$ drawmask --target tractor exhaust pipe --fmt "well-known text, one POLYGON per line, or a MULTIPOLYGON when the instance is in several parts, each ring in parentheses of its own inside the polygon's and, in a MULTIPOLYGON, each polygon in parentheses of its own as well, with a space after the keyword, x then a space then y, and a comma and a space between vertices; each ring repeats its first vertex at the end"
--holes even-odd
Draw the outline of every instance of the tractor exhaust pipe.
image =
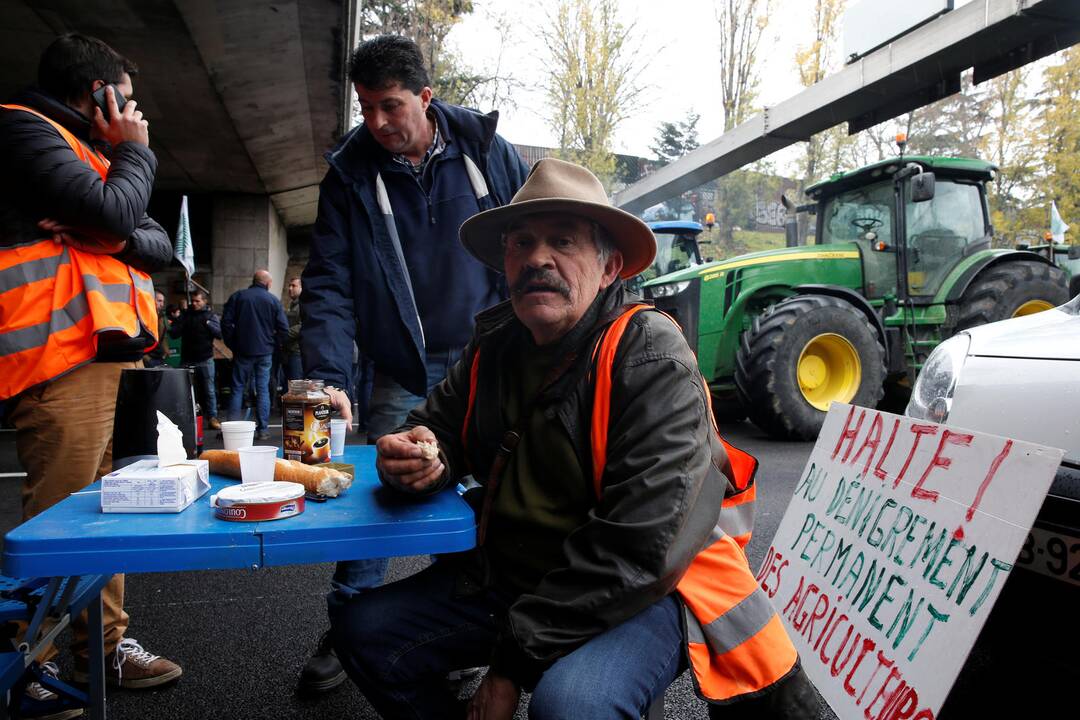
POLYGON ((797 216, 797 210, 795 204, 781 192, 780 199, 781 203, 786 212, 784 229, 785 233, 786 247, 796 247, 800 244, 799 239, 797 216))

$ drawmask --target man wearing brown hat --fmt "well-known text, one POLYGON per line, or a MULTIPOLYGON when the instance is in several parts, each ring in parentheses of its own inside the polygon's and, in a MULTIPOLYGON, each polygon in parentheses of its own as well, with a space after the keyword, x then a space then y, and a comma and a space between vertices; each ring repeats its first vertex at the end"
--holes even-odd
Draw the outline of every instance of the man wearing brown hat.
POLYGON ((444 489, 471 474, 481 485, 466 493, 477 514, 477 549, 443 558, 416 575, 330 606, 335 648, 348 674, 384 718, 512 718, 522 690, 531 691, 530 718, 639 717, 690 664, 702 698, 727 705, 715 716, 798 717, 815 712, 814 696, 779 620, 755 582, 739 545, 718 520, 725 496, 745 487, 710 419, 706 391, 692 353, 672 320, 635 302, 621 282, 649 266, 655 254, 654 236, 640 220, 609 205, 600 182, 584 168, 557 160, 542 160, 509 205, 475 215, 460 228, 461 242, 478 260, 505 273, 512 299, 480 314, 465 356, 399 430, 378 440, 378 469, 385 485, 418 496, 444 489), (466 708, 440 682, 449 669, 486 664, 491 668, 466 708))

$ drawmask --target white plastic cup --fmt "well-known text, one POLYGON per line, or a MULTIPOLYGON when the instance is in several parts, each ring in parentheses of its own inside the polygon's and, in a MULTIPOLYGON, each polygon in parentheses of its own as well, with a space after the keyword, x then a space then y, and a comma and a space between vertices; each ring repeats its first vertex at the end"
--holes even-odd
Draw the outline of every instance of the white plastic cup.
POLYGON ((239 450, 253 445, 256 425, 255 421, 227 421, 221 423, 221 431, 225 450, 239 450))
POLYGON ((277 446, 250 446, 238 449, 240 463, 242 484, 250 484, 274 481, 274 475, 277 446))
POLYGON ((348 430, 348 422, 344 419, 331 419, 330 423, 331 435, 331 456, 340 456, 344 454, 346 437, 348 430))

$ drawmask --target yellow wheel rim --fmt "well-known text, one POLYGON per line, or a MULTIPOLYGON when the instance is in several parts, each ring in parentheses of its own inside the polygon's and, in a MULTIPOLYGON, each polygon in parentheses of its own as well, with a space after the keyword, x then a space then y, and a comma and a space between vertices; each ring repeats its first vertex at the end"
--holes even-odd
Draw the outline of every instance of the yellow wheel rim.
POLYGON ((1013 313, 1013 317, 1019 317, 1033 314, 1051 309, 1056 306, 1046 301, 1042 300, 1031 300, 1024 303, 1013 313))
POLYGON ((797 366, 797 374, 801 392, 808 403, 821 411, 827 411, 831 402, 850 402, 857 392, 861 382, 861 362, 855 347, 845 338, 835 333, 825 333, 815 337, 808 342, 800 354, 797 366))

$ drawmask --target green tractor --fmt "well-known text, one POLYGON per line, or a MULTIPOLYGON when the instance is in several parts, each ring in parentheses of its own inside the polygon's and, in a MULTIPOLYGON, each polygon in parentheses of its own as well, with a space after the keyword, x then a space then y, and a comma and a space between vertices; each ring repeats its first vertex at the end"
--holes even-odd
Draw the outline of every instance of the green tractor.
MULTIPOLYGON (((1049 309, 1070 299, 1069 273, 1053 262, 1061 253, 994 249, 985 188, 998 168, 981 160, 909 156, 890 159, 835 176, 806 190, 814 204, 796 209, 816 213, 815 245, 799 246, 794 213, 788 214, 788 248, 744 255, 672 273, 643 283, 644 295, 678 320, 712 389, 718 417, 729 420, 748 418, 775 438, 814 439, 833 400, 875 408, 888 391, 900 401, 934 346, 967 327, 1049 309)), ((1073 294, 1080 291, 1080 278, 1073 278, 1073 294)))

